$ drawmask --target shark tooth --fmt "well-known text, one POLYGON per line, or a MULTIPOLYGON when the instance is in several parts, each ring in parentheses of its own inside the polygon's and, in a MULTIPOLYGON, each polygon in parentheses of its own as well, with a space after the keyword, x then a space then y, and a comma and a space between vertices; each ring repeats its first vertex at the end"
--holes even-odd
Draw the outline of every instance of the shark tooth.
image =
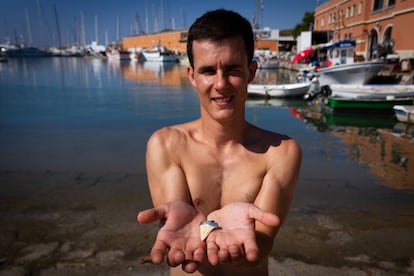
POLYGON ((219 228, 219 226, 215 221, 211 220, 209 221, 204 221, 200 223, 200 237, 202 241, 204 241, 212 231, 219 228))

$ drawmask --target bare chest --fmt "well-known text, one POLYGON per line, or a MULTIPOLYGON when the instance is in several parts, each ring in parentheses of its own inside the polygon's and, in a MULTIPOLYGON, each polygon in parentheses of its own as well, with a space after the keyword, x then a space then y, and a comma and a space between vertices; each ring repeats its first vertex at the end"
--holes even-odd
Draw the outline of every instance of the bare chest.
POLYGON ((265 164, 262 156, 255 154, 251 154, 244 152, 240 152, 236 154, 217 159, 207 153, 201 154, 189 154, 183 163, 183 168, 186 176, 189 189, 194 206, 201 210, 204 213, 209 213, 231 202, 239 201, 250 202, 254 201, 261 187, 265 173, 265 164))

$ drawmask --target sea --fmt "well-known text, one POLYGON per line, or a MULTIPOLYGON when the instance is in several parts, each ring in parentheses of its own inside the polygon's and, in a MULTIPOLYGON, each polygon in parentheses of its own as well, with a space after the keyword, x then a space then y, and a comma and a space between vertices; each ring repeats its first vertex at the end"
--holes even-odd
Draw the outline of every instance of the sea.
MULTIPOLYGON (((13 204, 15 197, 24 200, 27 192, 12 187, 20 187, 18 181, 28 181, 31 191, 36 191, 36 184, 49 197, 48 189, 52 189, 53 184, 43 185, 38 175, 52 175, 69 174, 77 180, 86 175, 95 175, 98 181, 108 175, 129 175, 138 174, 143 177, 135 183, 134 192, 148 193, 145 175, 145 156, 146 142, 153 132, 162 127, 185 122, 199 117, 199 104, 196 92, 187 79, 186 67, 182 65, 131 61, 113 61, 89 58, 50 57, 46 58, 10 58, 8 62, 0 63, 0 174, 3 180, 9 175, 14 175, 13 181, 0 183, 2 204, 13 204), (31 176, 37 177, 37 181, 30 181, 31 176)), ((390 114, 352 112, 340 114, 326 113, 317 106, 300 98, 292 99, 275 99, 249 98, 246 103, 246 119, 259 127, 289 135, 298 141, 303 151, 303 160, 291 207, 292 216, 296 214, 335 213, 358 214, 358 221, 367 229, 378 227, 378 220, 370 224, 372 217, 380 218, 386 213, 387 223, 401 227, 399 217, 414 215, 414 126, 399 122, 390 114)), ((253 82, 275 84, 296 82, 297 72, 284 69, 258 70, 253 82)), ((59 196, 65 191, 70 191, 77 182, 63 181, 59 190, 59 196)), ((151 207, 151 201, 147 195, 140 206, 151 207)), ((127 191, 130 186, 122 187, 122 181, 117 183, 117 189, 127 191)), ((102 193, 107 193, 108 185, 102 187, 102 193)), ((98 184, 94 189, 94 193, 100 193, 98 184)))

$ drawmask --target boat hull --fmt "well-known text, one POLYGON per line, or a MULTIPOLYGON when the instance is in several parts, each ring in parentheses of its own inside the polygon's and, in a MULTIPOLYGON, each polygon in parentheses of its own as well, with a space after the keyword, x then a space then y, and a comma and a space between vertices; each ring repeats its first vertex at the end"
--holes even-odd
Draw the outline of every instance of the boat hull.
POLYGON ((294 83, 292 84, 279 84, 273 85, 251 84, 248 85, 248 92, 249 96, 270 97, 278 97, 282 98, 287 97, 295 97, 302 96, 308 92, 311 83, 294 83))
POLYGON ((325 85, 338 84, 345 84, 362 85, 367 83, 379 73, 383 69, 387 67, 387 63, 384 61, 375 61, 371 62, 365 62, 349 64, 339 65, 335 65, 330 67, 322 68, 318 69, 317 74, 319 74, 319 82, 321 86, 325 85))
POLYGON ((387 110, 392 111, 395 105, 412 105, 414 100, 410 98, 398 99, 352 99, 342 98, 328 97, 327 106, 333 109, 348 109, 381 110, 387 110))
POLYGON ((154 62, 178 62, 179 60, 177 56, 173 55, 164 55, 158 52, 142 52, 143 58, 144 56, 145 61, 154 62))
POLYGON ((339 97, 357 99, 384 99, 393 97, 396 98, 414 97, 414 85, 357 85, 349 84, 351 85, 343 84, 333 84, 329 86, 331 90, 331 96, 335 97, 339 97))

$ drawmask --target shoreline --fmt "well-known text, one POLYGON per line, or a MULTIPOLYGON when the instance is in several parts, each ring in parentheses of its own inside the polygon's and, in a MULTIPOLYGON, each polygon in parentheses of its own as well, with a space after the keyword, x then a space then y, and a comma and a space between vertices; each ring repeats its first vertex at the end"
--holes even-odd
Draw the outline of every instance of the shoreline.
MULTIPOLYGON (((103 175, 55 172, 1 171, 0 176, 2 187, 0 206, 1 221, 0 240, 0 275, 168 275, 167 265, 140 264, 139 258, 148 254, 155 236, 157 225, 139 225, 136 221, 137 211, 150 207, 150 202, 146 185, 145 174, 113 173, 103 175)), ((309 193, 312 189, 312 181, 301 180, 290 212, 275 241, 269 264, 270 275, 414 275, 414 264, 412 234, 414 230, 414 223, 412 217, 413 204, 397 206, 392 210, 384 211, 380 205, 365 210, 349 209, 339 206, 331 209, 309 203, 309 193)), ((338 196, 342 198, 350 196, 338 186, 338 196)))

